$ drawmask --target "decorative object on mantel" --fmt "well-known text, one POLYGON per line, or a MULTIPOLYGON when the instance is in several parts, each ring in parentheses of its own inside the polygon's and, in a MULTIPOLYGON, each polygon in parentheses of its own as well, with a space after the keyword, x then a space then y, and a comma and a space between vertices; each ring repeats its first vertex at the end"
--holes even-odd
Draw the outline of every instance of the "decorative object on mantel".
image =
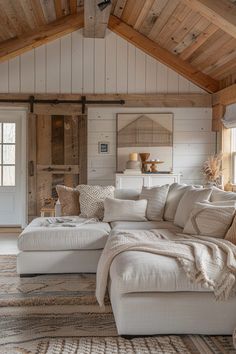
POLYGON ((221 181, 222 173, 222 153, 221 153, 210 156, 203 164, 202 172, 205 178, 207 183, 206 186, 215 186, 219 188, 223 187, 222 186, 222 179, 221 181))
POLYGON ((150 161, 145 161, 144 164, 145 165, 147 166, 150 165, 150 169, 151 170, 147 171, 148 169, 144 172, 147 173, 156 173, 158 172, 157 167, 158 164, 164 163, 164 161, 156 160, 152 160, 150 161))
POLYGON ((148 159, 150 157, 150 153, 140 153, 139 155, 141 159, 142 163, 142 171, 143 173, 146 172, 147 165, 145 165, 145 163, 148 159))
POLYGON ((138 154, 135 152, 133 152, 129 154, 129 159, 126 163, 126 169, 124 170, 124 174, 131 174, 129 175, 136 174, 141 174, 141 164, 139 160, 138 162, 138 154))
POLYGON ((109 154, 110 150, 110 146, 109 142, 99 142, 98 145, 98 153, 101 154, 109 154))

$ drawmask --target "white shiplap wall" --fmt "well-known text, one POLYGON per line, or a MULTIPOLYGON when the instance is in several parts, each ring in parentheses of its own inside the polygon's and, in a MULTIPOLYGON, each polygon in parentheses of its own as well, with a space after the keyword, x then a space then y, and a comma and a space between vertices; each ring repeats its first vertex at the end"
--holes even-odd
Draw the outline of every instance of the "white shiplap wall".
POLYGON ((202 165, 209 155, 215 152, 215 133, 211 132, 211 108, 131 108, 113 107, 111 108, 89 108, 88 135, 88 179, 90 184, 114 184, 115 179, 116 159, 116 113, 141 113, 146 112, 150 113, 165 112, 169 112, 173 113, 174 119, 174 132, 173 163, 174 171, 182 174, 181 181, 190 184, 201 184, 203 181, 201 171, 202 165), (98 145, 99 141, 106 141, 110 142, 110 153, 107 155, 102 155, 98 153, 98 145))
MULTIPOLYGON (((155 60, 112 32, 108 30, 105 39, 95 39, 83 38, 83 30, 78 30, 46 45, 41 46, 11 60, 0 64, 0 93, 116 93, 173 93, 200 92, 204 91, 164 65, 155 60)), ((114 107, 110 108, 89 108, 88 147, 88 171, 89 183, 109 184, 114 182, 114 176, 116 164, 116 112, 172 112, 174 116, 174 170, 183 174, 182 180, 188 183, 201 183, 201 176, 200 167, 209 154, 214 152, 215 136, 211 131, 211 109, 197 108, 137 108, 131 108, 114 107), (110 141, 111 150, 109 155, 98 155, 98 141, 110 141)))
POLYGON ((0 93, 105 93, 165 93, 204 92, 200 88, 193 84, 164 65, 160 63, 112 32, 108 30, 105 39, 97 39, 83 38, 83 30, 81 29, 65 36, 46 45, 43 45, 6 62, 0 63, 0 93))

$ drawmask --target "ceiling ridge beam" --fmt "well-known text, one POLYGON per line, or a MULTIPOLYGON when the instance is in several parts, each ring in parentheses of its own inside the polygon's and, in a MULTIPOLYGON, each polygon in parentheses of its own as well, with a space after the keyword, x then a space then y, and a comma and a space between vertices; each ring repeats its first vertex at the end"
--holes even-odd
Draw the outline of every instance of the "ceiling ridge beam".
POLYGON ((41 27, 35 31, 22 35, 16 38, 11 39, 0 43, 0 62, 8 60, 22 54, 35 48, 59 38, 83 27, 84 23, 84 19, 83 12, 80 13, 66 16, 59 19, 41 27))
POLYGON ((183 2, 193 10, 199 13, 206 18, 215 25, 236 39, 236 7, 233 3, 228 0, 180 0, 183 2))
POLYGON ((181 59, 167 50, 163 48, 157 43, 145 36, 140 33, 128 25, 118 18, 114 16, 110 16, 108 27, 114 32, 143 51, 147 54, 166 65, 198 86, 210 93, 217 92, 219 89, 219 82, 195 68, 190 64, 188 62, 181 59))

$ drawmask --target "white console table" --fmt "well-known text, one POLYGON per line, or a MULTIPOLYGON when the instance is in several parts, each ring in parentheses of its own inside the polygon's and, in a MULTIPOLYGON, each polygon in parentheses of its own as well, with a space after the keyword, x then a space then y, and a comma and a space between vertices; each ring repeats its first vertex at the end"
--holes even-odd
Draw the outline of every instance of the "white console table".
POLYGON ((143 186, 147 187, 151 187, 159 185, 169 184, 176 183, 174 182, 180 183, 180 174, 173 174, 175 173, 167 174, 146 174, 132 175, 128 175, 121 173, 117 173, 116 176, 116 188, 119 189, 132 189, 141 190, 143 186))

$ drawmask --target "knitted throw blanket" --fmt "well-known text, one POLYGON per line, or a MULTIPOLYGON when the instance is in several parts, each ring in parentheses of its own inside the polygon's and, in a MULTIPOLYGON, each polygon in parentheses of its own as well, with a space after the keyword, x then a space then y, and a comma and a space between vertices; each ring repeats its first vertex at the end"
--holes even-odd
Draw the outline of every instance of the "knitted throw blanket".
POLYGON ((187 276, 194 282, 199 283, 203 286, 210 289, 214 292, 216 298, 220 300, 225 300, 236 291, 236 246, 226 240, 202 236, 192 236, 181 234, 174 235, 171 231, 165 230, 141 230, 137 231, 119 231, 111 233, 99 261, 97 272, 96 295, 100 307, 104 305, 104 298, 106 290, 110 266, 114 258, 122 252, 134 250, 135 251, 142 251, 175 258, 183 268, 187 276))

